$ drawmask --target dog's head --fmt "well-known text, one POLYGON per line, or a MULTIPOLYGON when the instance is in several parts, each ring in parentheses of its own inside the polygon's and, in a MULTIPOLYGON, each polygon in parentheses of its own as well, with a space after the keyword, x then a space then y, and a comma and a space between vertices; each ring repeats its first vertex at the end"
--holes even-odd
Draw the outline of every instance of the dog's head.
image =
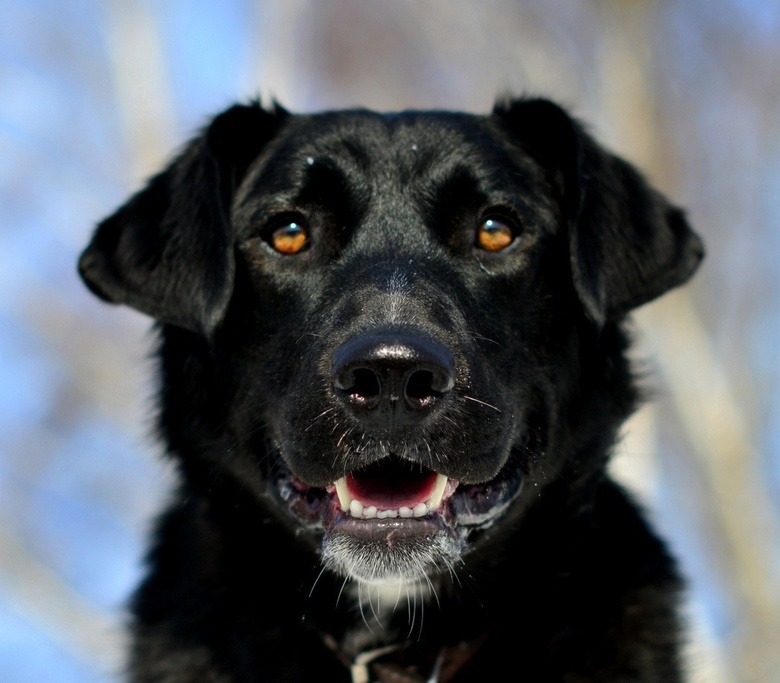
POLYGON ((498 533, 500 519, 510 524, 554 486, 583 488, 601 472, 611 440, 636 399, 619 324, 627 312, 688 279, 700 261, 703 248, 680 212, 648 186, 631 166, 601 149, 563 110, 545 100, 522 100, 500 104, 489 117, 446 113, 378 114, 360 111, 298 116, 254 105, 234 107, 216 118, 167 169, 100 226, 79 264, 90 289, 106 300, 131 305, 164 323, 164 416, 165 433, 192 484, 207 493, 210 480, 230 481, 315 543, 329 569, 365 582, 416 581, 447 569, 498 533))

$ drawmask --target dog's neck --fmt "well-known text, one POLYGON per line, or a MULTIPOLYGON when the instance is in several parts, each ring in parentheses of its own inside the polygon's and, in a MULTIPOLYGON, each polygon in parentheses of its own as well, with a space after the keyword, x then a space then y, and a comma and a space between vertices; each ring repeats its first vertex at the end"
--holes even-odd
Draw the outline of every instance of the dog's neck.
POLYGON ((432 583, 395 583, 371 584, 351 582, 344 592, 352 605, 356 618, 352 626, 346 630, 340 641, 327 634, 323 635, 323 640, 350 672, 353 683, 444 683, 452 678, 473 656, 487 636, 454 645, 432 643, 422 639, 426 609, 436 609, 438 598, 436 586, 432 583))
POLYGON ((346 596, 351 604, 354 617, 353 625, 347 630, 340 644, 341 649, 356 656, 360 653, 384 647, 389 644, 409 640, 418 640, 422 636, 426 609, 438 601, 437 588, 432 581, 427 583, 409 582, 390 582, 369 584, 353 580, 345 589, 346 596))

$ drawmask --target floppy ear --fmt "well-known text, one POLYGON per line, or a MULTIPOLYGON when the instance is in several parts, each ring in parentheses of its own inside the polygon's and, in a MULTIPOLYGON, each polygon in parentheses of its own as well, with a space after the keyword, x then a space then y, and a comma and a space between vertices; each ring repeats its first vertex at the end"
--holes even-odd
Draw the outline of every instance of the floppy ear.
POLYGON ((560 179, 568 223, 571 266, 574 287, 589 317, 599 325, 610 319, 619 318, 630 310, 655 298, 686 281, 696 270, 704 254, 702 242, 689 226, 683 213, 652 188, 631 165, 604 150, 561 108, 547 100, 520 100, 497 104, 494 112, 509 128, 512 134, 528 152, 560 179))
POLYGON ((165 322, 210 335, 222 318, 232 293, 234 270, 233 241, 229 219, 230 205, 235 191, 251 163, 278 129, 287 114, 280 107, 269 113, 258 104, 235 106, 215 118, 200 136, 194 139, 174 161, 112 215, 99 224, 91 241, 79 260, 79 273, 94 294, 107 301, 125 304, 165 322))

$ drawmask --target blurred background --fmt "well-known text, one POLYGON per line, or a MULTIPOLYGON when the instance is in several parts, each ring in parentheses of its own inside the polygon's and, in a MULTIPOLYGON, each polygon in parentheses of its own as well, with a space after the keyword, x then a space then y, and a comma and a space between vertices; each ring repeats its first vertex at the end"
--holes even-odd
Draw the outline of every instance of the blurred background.
POLYGON ((658 187, 683 206, 708 245, 707 261, 692 285, 640 310, 635 317, 638 360, 651 370, 656 401, 636 415, 616 453, 615 472, 637 492, 689 576, 690 666, 693 682, 736 683, 780 681, 780 392, 780 106, 780 4, 773 0, 228 0, 149 0, 4 0, 0 6, 0 679, 6 683, 116 682, 121 666, 125 598, 140 576, 144 537, 170 486, 171 475, 150 435, 151 374, 149 321, 129 310, 103 305, 89 295, 74 275, 77 255, 97 221, 109 213, 206 120, 238 98, 273 97, 295 112, 359 105, 380 109, 451 108, 486 113, 498 92, 548 94, 572 108, 604 143, 639 165, 658 187))

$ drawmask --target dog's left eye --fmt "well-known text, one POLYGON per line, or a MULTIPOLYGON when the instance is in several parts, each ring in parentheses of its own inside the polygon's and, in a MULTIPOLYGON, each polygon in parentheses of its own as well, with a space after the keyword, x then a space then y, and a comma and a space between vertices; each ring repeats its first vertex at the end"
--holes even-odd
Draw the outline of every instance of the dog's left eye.
POLYGON ((275 228, 270 231, 267 240, 271 247, 276 251, 285 255, 294 255, 300 253, 308 247, 309 243, 308 227, 302 217, 280 221, 275 228))
POLYGON ((516 226, 511 220, 497 217, 488 217, 481 222, 477 230, 476 242, 479 247, 487 251, 496 252, 508 247, 515 239, 516 226))

